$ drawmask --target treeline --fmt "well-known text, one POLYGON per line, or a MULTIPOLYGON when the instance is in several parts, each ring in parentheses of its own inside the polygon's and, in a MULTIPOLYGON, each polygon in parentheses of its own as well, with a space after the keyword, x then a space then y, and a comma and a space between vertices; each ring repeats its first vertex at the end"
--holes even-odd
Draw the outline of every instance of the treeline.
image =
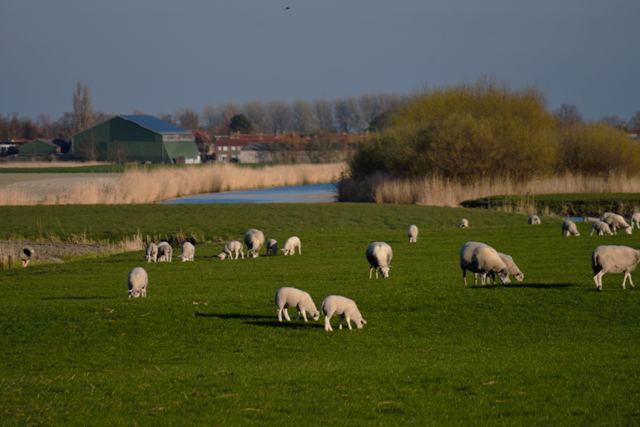
POLYGON ((622 130, 602 122, 587 123, 574 116, 568 115, 566 105, 554 113, 547 110, 544 97, 538 90, 531 88, 519 90, 484 79, 473 85, 461 85, 449 88, 432 90, 414 98, 391 112, 386 119, 384 128, 375 140, 361 147, 349 163, 353 180, 365 180, 377 174, 395 179, 420 179, 431 175, 463 182, 470 182, 480 179, 508 179, 516 182, 554 174, 573 173, 587 175, 605 175, 611 172, 634 174, 640 170, 640 142, 633 140, 622 130))

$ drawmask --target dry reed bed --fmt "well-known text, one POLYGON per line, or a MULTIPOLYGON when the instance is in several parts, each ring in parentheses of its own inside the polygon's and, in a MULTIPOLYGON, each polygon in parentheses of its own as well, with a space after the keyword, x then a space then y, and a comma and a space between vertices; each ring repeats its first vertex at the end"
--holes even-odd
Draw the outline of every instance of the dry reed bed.
POLYGON ((345 169, 345 164, 339 164, 303 165, 285 165, 271 166, 255 169, 241 167, 234 165, 211 165, 195 167, 175 168, 169 167, 150 170, 136 170, 126 171, 113 180, 102 182, 88 181, 74 184, 47 194, 37 195, 23 189, 0 189, 0 205, 33 205, 42 204, 49 205, 72 204, 115 204, 150 203, 177 197, 203 193, 281 186, 334 182, 338 180, 345 169))
MULTIPOLYGON (((480 179, 471 183, 462 183, 458 181, 435 177, 413 180, 403 180, 375 177, 370 182, 373 201, 377 203, 397 203, 457 207, 463 201, 486 197, 505 195, 529 195, 575 193, 640 193, 640 176, 629 176, 622 174, 612 174, 604 177, 567 174, 558 176, 543 178, 538 178, 525 182, 517 182, 507 179, 480 179)), ((341 200, 348 200, 348 194, 346 198, 341 195, 341 200)))

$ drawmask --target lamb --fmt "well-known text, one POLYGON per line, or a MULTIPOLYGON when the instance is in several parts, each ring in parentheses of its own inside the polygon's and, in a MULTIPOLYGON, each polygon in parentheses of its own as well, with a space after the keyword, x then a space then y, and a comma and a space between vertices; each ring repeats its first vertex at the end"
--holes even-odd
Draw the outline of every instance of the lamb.
POLYGON ((264 233, 260 230, 254 229, 252 228, 247 231, 244 236, 244 241, 248 249, 248 253, 251 258, 258 258, 260 250, 265 241, 264 233))
POLYGON ((156 244, 152 242, 147 246, 147 249, 145 258, 148 263, 155 262, 153 263, 157 262, 158 252, 158 248, 156 244))
POLYGON ((635 225, 635 228, 640 228, 640 212, 634 212, 631 218, 631 221, 632 229, 635 225))
POLYGON ((409 239, 409 243, 416 243, 417 241, 419 231, 417 226, 415 224, 411 224, 413 225, 410 225, 407 232, 409 239))
POLYGON ((477 277, 475 273, 480 273, 481 277, 481 282, 483 286, 486 282, 486 278, 489 273, 496 273, 503 284, 510 283, 509 274, 509 269, 496 250, 488 245, 480 242, 468 241, 460 248, 460 265, 465 286, 467 286, 466 274, 467 270, 474 273, 474 284, 477 284, 477 277))
POLYGON ((319 319, 320 315, 312 298, 309 293, 293 287, 282 287, 277 290, 275 296, 275 304, 278 308, 278 321, 282 322, 282 313, 287 321, 291 321, 287 307, 296 307, 298 320, 301 315, 305 322, 307 322, 307 313, 316 321, 319 319))
POLYGON ((375 241, 369 244, 365 253, 367 259, 370 265, 369 278, 372 279, 372 273, 375 271, 376 278, 377 280, 379 271, 385 279, 389 277, 390 265, 393 255, 392 248, 387 243, 375 241))
POLYGON ((294 255, 295 254, 295 250, 297 247, 299 255, 301 255, 301 242, 298 236, 293 236, 289 238, 286 241, 282 250, 284 256, 290 255, 294 255))
POLYGON ((607 273, 624 273, 624 277, 621 288, 625 289, 626 280, 629 279, 631 287, 634 287, 631 276, 631 272, 633 272, 640 261, 640 251, 627 246, 609 245, 601 245, 596 248, 592 255, 592 263, 593 279, 598 291, 602 291, 602 277, 607 273))
POLYGON ((136 267, 130 271, 128 277, 128 294, 129 298, 137 298, 141 296, 146 299, 146 292, 148 284, 148 277, 147 273, 142 267, 136 267))
POLYGON ((599 220, 592 222, 592 227, 590 235, 592 236, 596 231, 598 236, 603 236, 604 234, 613 235, 613 234, 609 226, 606 222, 599 220))
POLYGON ((530 215, 528 219, 528 224, 533 225, 540 225, 541 223, 540 217, 539 216, 534 214, 535 215, 530 215))
POLYGON ((331 317, 335 314, 340 316, 341 318, 339 325, 339 329, 342 330, 342 320, 345 320, 349 329, 352 330, 351 321, 353 321, 358 329, 362 329, 367 322, 362 316, 355 302, 348 298, 336 295, 330 295, 323 300, 321 308, 325 318, 324 331, 333 331, 330 322, 331 317))
POLYGON ((172 249, 171 245, 167 242, 163 241, 157 244, 157 250, 158 248, 157 262, 172 262, 172 249))
POLYGON ((462 218, 459 225, 460 228, 468 228, 469 226, 469 220, 465 218, 462 218))
POLYGON ((231 260, 235 259, 237 260, 240 255, 243 260, 245 256, 243 250, 243 246, 241 242, 236 240, 227 242, 224 246, 223 250, 218 256, 219 259, 223 260, 228 256, 231 260))
POLYGON ((621 228, 625 230, 626 234, 632 234, 632 228, 621 215, 616 214, 614 213, 608 212, 602 215, 601 220, 607 223, 613 232, 613 234, 617 234, 617 229, 621 228))
POLYGON ((514 276, 514 277, 518 282, 522 282, 524 279, 524 275, 516 264, 511 256, 500 252, 498 252, 498 255, 505 264, 506 265, 510 275, 514 276))
POLYGON ((562 224, 562 233, 565 237, 574 236, 580 236, 580 234, 577 228, 577 225, 572 221, 568 219, 565 219, 562 224))
POLYGON ((267 255, 269 255, 276 256, 278 252, 278 242, 274 239, 271 238, 267 240, 266 245, 267 255))
POLYGON ((183 243, 182 252, 181 258, 183 262, 188 261, 192 261, 194 260, 195 252, 195 246, 191 243, 187 241, 183 243))

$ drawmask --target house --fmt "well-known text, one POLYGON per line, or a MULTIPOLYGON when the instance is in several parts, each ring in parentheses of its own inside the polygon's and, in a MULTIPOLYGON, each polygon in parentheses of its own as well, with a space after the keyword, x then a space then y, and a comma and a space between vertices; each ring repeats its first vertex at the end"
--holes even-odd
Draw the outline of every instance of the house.
POLYGON ((136 162, 167 163, 171 164, 182 163, 200 163, 200 156, 192 133, 178 126, 149 115, 118 115, 80 132, 73 136, 72 143, 72 153, 74 157, 91 160, 110 161, 119 163, 136 162))
POLYGON ((256 144, 261 145, 267 145, 285 141, 285 137, 282 135, 256 134, 242 134, 237 133, 226 136, 215 136, 215 157, 218 162, 241 162, 241 154, 245 147, 256 144))

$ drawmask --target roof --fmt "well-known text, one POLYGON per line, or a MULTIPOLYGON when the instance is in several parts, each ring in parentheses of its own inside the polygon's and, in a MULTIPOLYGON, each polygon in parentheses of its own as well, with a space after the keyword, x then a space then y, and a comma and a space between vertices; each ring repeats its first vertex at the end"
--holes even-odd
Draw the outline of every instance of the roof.
POLYGON ((132 122, 142 127, 157 133, 192 133, 178 126, 155 117, 147 115, 120 115, 119 117, 132 122))

